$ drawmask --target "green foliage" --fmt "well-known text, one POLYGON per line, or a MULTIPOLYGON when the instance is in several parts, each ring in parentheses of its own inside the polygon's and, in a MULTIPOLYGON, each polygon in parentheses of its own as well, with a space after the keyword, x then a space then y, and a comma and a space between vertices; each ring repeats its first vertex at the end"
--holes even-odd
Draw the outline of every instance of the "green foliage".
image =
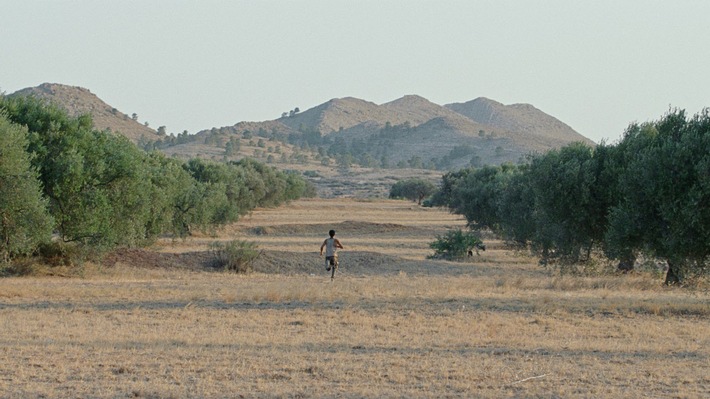
POLYGON ((498 202, 498 214, 499 220, 494 231, 500 235, 506 242, 515 246, 526 248, 535 235, 537 226, 535 215, 535 196, 527 174, 528 166, 522 165, 512 170, 504 189, 501 190, 498 202))
POLYGON ((2 104, 12 119, 29 127, 30 151, 33 155, 34 166, 39 170, 45 197, 49 199, 50 212, 56 220, 56 229, 63 241, 77 242, 99 248, 121 245, 134 245, 140 243, 146 236, 143 222, 150 209, 149 184, 142 161, 145 154, 125 138, 93 130, 90 117, 69 118, 65 112, 31 97, 17 97, 12 99, 5 99, 2 104))
POLYGON ((6 258, 34 252, 41 241, 48 238, 53 228, 62 243, 75 243, 80 252, 99 252, 119 246, 139 246, 152 242, 162 234, 185 236, 194 229, 205 230, 236 220, 256 207, 272 207, 303 196, 314 194, 315 189, 297 174, 287 174, 252 160, 244 160, 227 164, 192 159, 186 164, 156 153, 147 154, 124 137, 93 129, 91 118, 85 115, 74 119, 55 106, 32 97, 0 97, 0 123, 1 148, 0 169, 0 209, 4 223, 2 256, 6 258), (19 125, 27 126, 27 130, 20 129, 19 125))
POLYGON ((289 201, 303 197, 308 198, 313 198, 317 196, 317 191, 315 186, 310 182, 301 177, 297 172, 285 172, 287 186, 284 195, 284 200, 289 201))
POLYGON ((452 208, 452 210, 456 207, 460 197, 454 192, 470 172, 471 173, 476 169, 470 168, 465 168, 460 170, 449 172, 443 175, 439 189, 433 194, 431 202, 433 206, 444 206, 452 208))
POLYGON ((414 201, 421 205, 423 199, 433 194, 437 190, 434 184, 428 181, 418 178, 413 178, 399 181, 391 187, 389 195, 390 198, 403 198, 414 201))
POLYGON ((216 267, 221 268, 238 273, 248 273, 253 271, 253 263, 261 254, 256 243, 238 240, 234 240, 227 242, 213 242, 210 246, 214 256, 216 267))
POLYGON ((710 114, 706 109, 700 114, 689 120, 683 111, 672 111, 656 122, 629 126, 619 146, 618 160, 620 201, 612 207, 607 234, 608 251, 612 256, 621 257, 626 253, 639 251, 667 260, 670 269, 665 281, 670 284, 678 283, 689 273, 706 269, 710 252, 710 172, 710 114))
POLYGON ((465 232, 460 229, 448 231, 444 236, 437 236, 436 241, 430 243, 430 247, 435 251, 434 258, 455 259, 459 259, 465 257, 469 251, 474 250, 478 251, 479 248, 485 248, 481 239, 476 233, 469 231, 465 232))
POLYGON ((639 256, 664 259, 670 265, 665 281, 670 284, 681 282, 688 275, 708 272, 710 259, 710 165, 710 113, 707 109, 689 120, 683 111, 672 111, 657 122, 630 125, 620 143, 614 146, 603 143, 593 149, 578 142, 543 154, 529 156, 528 163, 516 167, 505 165, 499 168, 465 169, 443 175, 441 188, 432 198, 432 205, 447 206, 454 212, 464 215, 472 228, 490 228, 509 242, 531 249, 539 255, 543 264, 554 262, 563 267, 590 261, 593 253, 604 253, 607 257, 628 264, 639 256))
POLYGON ((500 218, 499 206, 498 201, 512 173, 515 169, 512 165, 504 165, 499 167, 489 166, 483 168, 471 170, 461 176, 461 180, 454 185, 449 196, 451 201, 450 205, 454 212, 459 213, 465 216, 470 227, 474 229, 480 229, 489 228, 497 232, 500 218))
POLYGON ((16 257, 31 254, 39 244, 50 240, 53 225, 53 221, 47 209, 47 202, 42 196, 38 174, 31 164, 30 154, 25 151, 28 144, 26 129, 11 123, 0 113, 0 261, 9 261, 16 257))
POLYGON ((458 145, 451 149, 449 153, 441 158, 422 159, 418 156, 413 156, 408 159, 393 161, 390 151, 400 143, 407 140, 415 131, 408 122, 398 125, 393 125, 388 122, 379 131, 366 137, 356 137, 340 134, 343 129, 341 128, 339 134, 322 135, 319 131, 306 128, 300 126, 298 132, 289 133, 287 140, 289 144, 305 149, 317 147, 320 161, 326 166, 329 162, 324 156, 334 159, 337 165, 343 170, 347 170, 355 164, 365 167, 382 167, 442 169, 450 168, 454 162, 461 162, 462 158, 469 159, 474 158, 475 148, 469 144, 458 145))
POLYGON ((582 143, 575 143, 557 150, 550 151, 543 156, 534 157, 529 168, 526 172, 534 200, 533 217, 536 224, 536 230, 530 241, 542 254, 545 260, 553 256, 563 261, 563 264, 572 264, 588 259, 596 239, 602 238, 595 236, 595 216, 607 213, 599 205, 594 194, 596 187, 595 162, 592 148, 582 143))
POLYGON ((589 257, 594 244, 602 241, 606 202, 608 195, 603 191, 608 188, 597 184, 600 173, 599 161, 594 150, 582 144, 573 144, 558 150, 553 150, 543 155, 531 156, 529 164, 518 166, 507 164, 498 167, 486 167, 452 172, 444 176, 442 188, 434 197, 436 203, 447 205, 455 212, 465 216, 470 226, 475 229, 490 229, 499 234, 510 243, 525 247, 529 246, 541 255, 545 261, 555 258, 568 265, 589 257))
POLYGON ((434 160, 435 165, 437 169, 446 169, 450 167, 455 160, 465 157, 470 158, 475 154, 475 148, 468 144, 465 144, 456 146, 445 156, 440 159, 434 160))
POLYGON ((151 189, 150 195, 152 199, 150 217, 146 219, 148 237, 153 238, 164 233, 168 233, 178 237, 183 237, 191 233, 192 229, 205 230, 211 227, 212 215, 215 199, 209 196, 220 197, 218 193, 208 190, 208 185, 194 179, 186 169, 181 161, 168 158, 158 153, 151 153, 146 163, 150 173, 151 189))

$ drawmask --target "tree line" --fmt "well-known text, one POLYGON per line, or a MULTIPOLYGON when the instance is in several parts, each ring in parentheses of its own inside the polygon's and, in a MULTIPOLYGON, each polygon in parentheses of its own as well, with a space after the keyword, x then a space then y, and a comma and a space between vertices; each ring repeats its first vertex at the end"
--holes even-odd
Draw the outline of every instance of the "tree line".
MULTIPOLYGON (((265 150, 255 150, 254 158, 265 158, 267 163, 278 162, 285 163, 289 162, 306 163, 310 157, 324 165, 334 164, 346 169, 354 165, 373 168, 411 168, 437 170, 450 170, 454 164, 464 161, 473 166, 481 166, 481 156, 477 154, 477 149, 468 142, 454 147, 445 155, 425 160, 416 155, 394 162, 395 154, 391 154, 391 149, 396 147, 398 142, 415 133, 409 122, 397 125, 387 122, 381 129, 367 136, 348 139, 342 135, 327 134, 323 135, 319 130, 302 125, 296 130, 288 133, 260 128, 253 132, 249 130, 238 131, 235 127, 213 128, 203 136, 191 135, 186 131, 175 135, 166 135, 160 139, 143 137, 138 141, 137 145, 147 151, 163 149, 173 146, 202 140, 205 144, 225 148, 224 156, 232 156, 241 149, 242 139, 251 146, 257 146, 265 150), (280 150, 280 144, 268 146, 266 141, 291 145, 294 151, 292 156, 288 158, 280 150)), ((479 137, 491 139, 495 138, 495 133, 487 134, 480 130, 479 137)), ((165 134, 165 126, 160 126, 159 133, 165 134)), ((496 147, 496 154, 501 155, 502 147, 496 147)))
POLYGON ((563 268, 585 263, 598 254, 618 262, 620 269, 630 269, 639 257, 662 259, 667 262, 666 284, 676 284, 691 274, 707 272, 710 267, 710 112, 706 109, 690 118, 683 110, 672 110, 655 122, 630 124, 617 144, 602 143, 594 148, 581 143, 576 143, 541 154, 531 155, 525 163, 516 166, 508 164, 496 167, 468 168, 448 173, 443 176, 441 186, 431 200, 433 205, 449 207, 454 212, 465 216, 471 229, 490 229, 508 242, 530 249, 540 257, 542 265, 553 263, 563 268))
POLYGON ((195 230, 206 231, 234 221, 257 207, 270 207, 304 196, 315 195, 315 189, 298 174, 282 172, 250 159, 224 163, 193 159, 187 162, 169 158, 158 152, 145 152, 122 136, 96 130, 89 115, 72 117, 58 107, 33 97, 0 97, 0 257, 5 261, 38 253, 47 246, 72 245, 87 251, 101 251, 123 246, 141 246, 149 244, 164 234, 182 238, 195 230))

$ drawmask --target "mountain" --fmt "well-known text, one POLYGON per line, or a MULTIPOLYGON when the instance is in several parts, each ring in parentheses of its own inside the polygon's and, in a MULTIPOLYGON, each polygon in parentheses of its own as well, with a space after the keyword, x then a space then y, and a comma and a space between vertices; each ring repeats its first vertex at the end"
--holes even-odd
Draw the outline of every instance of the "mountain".
MULTIPOLYGON (((350 154, 357 163, 383 167, 423 167, 444 170, 473 165, 497 164, 520 161, 526 154, 557 148, 576 141, 595 144, 561 121, 529 104, 507 105, 482 97, 467 102, 438 105, 418 95, 407 95, 380 105, 354 97, 336 98, 301 112, 297 109, 277 119, 267 121, 239 122, 231 126, 207 129, 187 138, 164 140, 161 149, 169 155, 184 157, 200 156, 224 160, 226 144, 234 139, 245 138, 230 157, 252 156, 276 163, 286 168, 299 164, 331 165, 344 154, 350 154)), ((107 104, 85 88, 46 83, 36 87, 21 90, 11 95, 33 95, 53 102, 64 108, 72 115, 91 113, 96 129, 107 129, 124 135, 136 143, 156 142, 166 137, 107 104)))
POLYGON ((381 105, 382 108, 388 110, 390 114, 397 115, 398 122, 390 121, 393 124, 399 124, 407 122, 414 126, 422 124, 436 118, 447 118, 453 120, 461 119, 461 115, 451 111, 424 98, 416 95, 406 95, 396 100, 381 105))
POLYGON ((164 137, 154 130, 134 120, 130 117, 107 104, 87 89, 78 87, 52 83, 44 83, 38 86, 23 89, 11 94, 10 96, 33 96, 53 103, 64 109, 72 116, 76 116, 87 113, 92 115, 95 129, 107 130, 124 135, 136 144, 142 140, 156 141, 164 137))
POLYGON ((520 104, 504 105, 498 102, 482 97, 463 103, 451 103, 444 106, 479 123, 513 133, 549 139, 550 145, 556 142, 581 141, 593 145, 593 142, 575 131, 569 126, 557 119, 543 112, 529 104, 520 104))
POLYGON ((561 147, 572 142, 595 144, 559 120, 528 104, 505 105, 482 97, 463 103, 438 105, 418 95, 408 95, 380 105, 354 97, 336 98, 302 112, 297 108, 277 119, 265 121, 240 121, 233 125, 203 130, 193 135, 162 135, 109 105, 85 88, 46 83, 37 87, 24 89, 10 95, 32 95, 52 102, 65 109, 72 115, 91 113, 96 128, 124 135, 143 148, 157 149, 172 157, 187 159, 198 157, 221 161, 251 157, 281 169, 302 172, 317 188, 319 196, 387 197, 392 184, 404 178, 419 177, 436 183, 444 172, 468 166, 497 165, 506 162, 517 163, 528 154, 561 147))
POLYGON ((424 166, 452 169, 469 165, 498 164, 505 162, 517 162, 527 154, 561 147, 575 141, 585 142, 590 145, 595 144, 564 123, 529 104, 506 105, 481 97, 465 103, 458 103, 442 106, 416 95, 407 95, 396 100, 379 105, 356 98, 334 99, 300 113, 293 113, 268 123, 277 123, 294 133, 312 131, 318 131, 333 142, 338 142, 352 148, 351 153, 364 151, 379 160, 385 158, 392 165, 411 165, 419 159, 424 166))
POLYGON ((349 97, 338 99, 333 99, 301 113, 297 113, 277 119, 278 121, 294 130, 304 127, 326 133, 348 128, 367 121, 385 119, 387 117, 379 106, 373 103, 355 98, 349 97))
POLYGON ((462 115, 415 95, 407 95, 399 99, 380 105, 360 99, 349 97, 338 99, 334 99, 303 112, 283 117, 275 120, 295 130, 305 128, 319 131, 324 134, 350 129, 358 126, 381 127, 387 124, 396 125, 407 123, 414 127, 435 118, 446 117, 453 119, 462 118, 462 115))

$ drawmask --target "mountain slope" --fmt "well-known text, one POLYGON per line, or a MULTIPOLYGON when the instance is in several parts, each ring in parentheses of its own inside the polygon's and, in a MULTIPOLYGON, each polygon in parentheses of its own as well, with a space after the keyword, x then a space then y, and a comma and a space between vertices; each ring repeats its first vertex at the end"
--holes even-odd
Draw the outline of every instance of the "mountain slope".
POLYGON ((385 109, 391 114, 396 116, 397 121, 391 120, 391 124, 400 124, 408 121, 411 125, 416 126, 427 122, 435 118, 449 118, 452 122, 462 117, 461 115, 437 104, 433 103, 422 97, 415 95, 407 95, 398 99, 381 105, 381 108, 385 109))
POLYGON ((482 97, 463 103, 451 103, 444 106, 479 123, 513 133, 535 136, 554 141, 561 141, 565 142, 580 141, 592 144, 594 143, 564 123, 529 104, 522 104, 504 105, 498 102, 482 97))
POLYGON ((387 119, 385 112, 376 104, 352 97, 337 99, 332 99, 326 102, 301 113, 277 119, 280 122, 294 130, 304 127, 313 130, 317 130, 325 134, 343 129, 349 128, 364 122, 375 120, 387 119))
POLYGON ((11 94, 10 96, 32 96, 52 102, 64 109, 72 116, 76 116, 87 113, 92 115, 95 128, 101 130, 110 130, 127 137, 136 144, 142 139, 155 141, 163 137, 154 130, 135 121, 127 115, 107 104, 87 89, 79 87, 50 83, 44 83, 38 86, 23 89, 11 94))
MULTIPOLYGON (((505 105, 482 97, 463 103, 455 103, 442 106, 416 95, 408 95, 380 105, 354 97, 336 98, 302 112, 295 112, 274 120, 258 122, 239 122, 231 126, 204 130, 186 140, 182 139, 160 147, 167 153, 184 157, 206 156, 216 159, 245 156, 269 159, 287 168, 307 158, 321 165, 332 165, 345 154, 351 154, 355 161, 372 166, 423 167, 449 169, 470 165, 498 164, 506 162, 518 162, 525 154, 544 151, 578 141, 594 144, 564 123, 529 104, 505 105), (232 147, 238 144, 242 152, 226 154, 228 141, 232 147)), ((11 95, 32 95, 52 101, 64 108, 72 115, 91 113, 97 129, 108 129, 126 136, 136 143, 159 140, 164 137, 115 109, 84 88, 45 83, 37 87, 21 90, 11 95)))

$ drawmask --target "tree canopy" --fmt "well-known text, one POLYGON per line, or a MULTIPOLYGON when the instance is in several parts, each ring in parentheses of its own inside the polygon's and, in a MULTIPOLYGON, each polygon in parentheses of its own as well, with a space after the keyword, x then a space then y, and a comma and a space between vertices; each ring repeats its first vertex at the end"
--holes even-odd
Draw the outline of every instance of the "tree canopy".
POLYGON ((4 247, 0 248, 4 258, 31 253, 54 232, 62 242, 75 244, 93 251, 100 251, 120 246, 138 246, 148 244, 164 233, 182 237, 195 229, 204 230, 235 221, 258 206, 271 207, 298 198, 312 190, 300 176, 285 173, 252 160, 245 160, 228 164, 194 159, 185 163, 154 152, 146 153, 122 136, 94 129, 90 115, 71 117, 58 107, 33 97, 0 97, 0 181, 4 190, 0 194, 0 213, 3 217, 4 247))
POLYGON ((680 283, 687 274, 707 271, 710 258, 710 138, 710 115, 707 109, 689 119, 682 110, 672 110, 658 121, 630 125, 617 145, 601 144, 593 148, 581 143, 576 143, 542 154, 531 155, 527 163, 518 166, 504 165, 499 167, 469 168, 443 175, 441 188, 434 196, 433 204, 448 207, 454 212, 464 215, 470 227, 477 229, 489 228, 511 243, 528 247, 540 256, 542 263, 557 262, 561 265, 572 265, 589 260, 594 252, 601 253, 610 259, 633 261, 638 256, 661 258, 668 263, 667 284, 680 283))
POLYGON ((413 178, 400 181, 394 184, 391 188, 389 196, 391 198, 403 198, 415 201, 420 205, 425 198, 431 195, 436 191, 436 187, 432 182, 418 178, 413 178))
POLYGON ((17 256, 30 254, 40 243, 49 240, 52 230, 53 221, 47 209, 47 201, 43 198, 36 170, 31 165, 31 156, 26 150, 28 144, 27 139, 27 130, 10 122, 0 112, 0 260, 7 261, 17 256))

